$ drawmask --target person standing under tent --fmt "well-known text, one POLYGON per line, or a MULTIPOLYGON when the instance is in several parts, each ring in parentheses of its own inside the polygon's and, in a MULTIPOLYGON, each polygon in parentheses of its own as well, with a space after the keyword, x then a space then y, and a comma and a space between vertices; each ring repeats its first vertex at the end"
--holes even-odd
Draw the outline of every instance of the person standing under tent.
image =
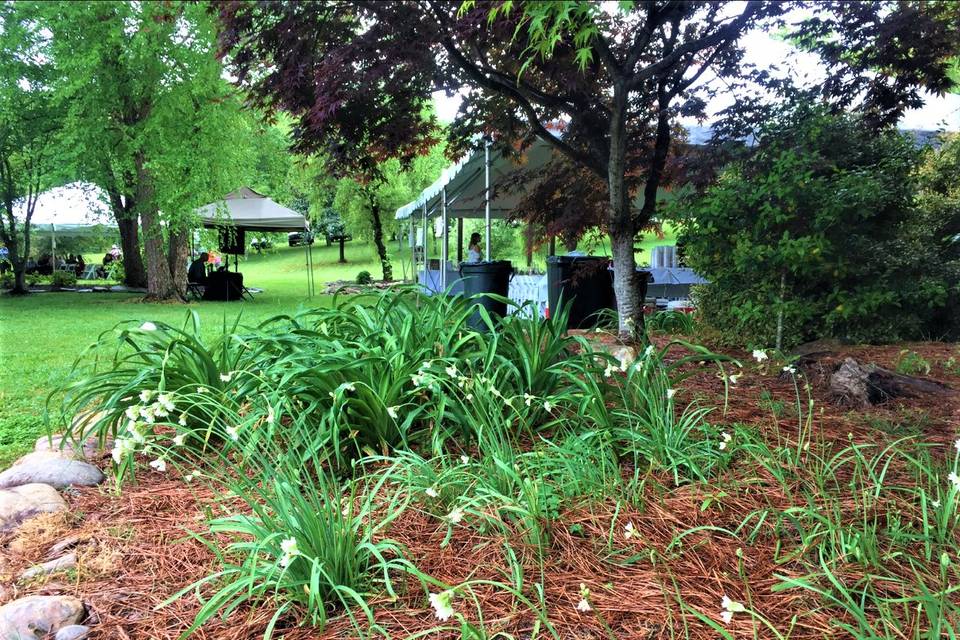
POLYGON ((482 259, 481 244, 481 234, 476 232, 471 234, 469 241, 466 263, 479 263, 482 259))

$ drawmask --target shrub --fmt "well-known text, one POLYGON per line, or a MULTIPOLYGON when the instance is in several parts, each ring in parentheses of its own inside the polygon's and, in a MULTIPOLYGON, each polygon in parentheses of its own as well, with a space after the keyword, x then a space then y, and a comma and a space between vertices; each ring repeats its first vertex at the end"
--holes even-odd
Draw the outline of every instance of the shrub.
POLYGON ((110 262, 105 268, 106 274, 106 278, 114 281, 120 283, 124 282, 125 278, 125 273, 123 261, 119 259, 110 262))
POLYGON ((11 270, 6 272, 0 273, 0 288, 7 289, 12 289, 15 284, 15 275, 11 270))
POLYGON ((828 335, 858 341, 887 342, 945 333, 943 312, 957 289, 956 279, 935 253, 939 239, 934 225, 928 224, 915 202, 919 153, 908 138, 893 131, 871 132, 853 115, 832 115, 819 106, 791 106, 768 121, 759 135, 760 144, 741 160, 726 166, 716 183, 684 205, 682 240, 691 266, 713 283, 700 296, 702 318, 733 342, 757 346, 772 346, 781 332, 785 346, 828 335))
POLYGON ((51 283, 54 289, 58 289, 64 287, 71 287, 76 285, 77 279, 76 274, 71 271, 56 270, 51 277, 51 283))
POLYGON ((368 285, 372 283, 373 279, 371 274, 369 271, 363 270, 358 273, 356 279, 356 284, 361 285, 368 285))

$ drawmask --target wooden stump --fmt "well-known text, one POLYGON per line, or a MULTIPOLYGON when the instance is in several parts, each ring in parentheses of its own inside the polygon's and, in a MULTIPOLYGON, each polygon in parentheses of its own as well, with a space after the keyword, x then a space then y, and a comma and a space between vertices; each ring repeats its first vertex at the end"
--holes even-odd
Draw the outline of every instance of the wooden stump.
POLYGON ((945 396, 955 392, 951 388, 932 380, 899 374, 872 364, 864 365, 849 357, 830 375, 829 386, 832 395, 842 404, 855 407, 880 404, 891 398, 904 397, 916 398, 925 395, 945 396))

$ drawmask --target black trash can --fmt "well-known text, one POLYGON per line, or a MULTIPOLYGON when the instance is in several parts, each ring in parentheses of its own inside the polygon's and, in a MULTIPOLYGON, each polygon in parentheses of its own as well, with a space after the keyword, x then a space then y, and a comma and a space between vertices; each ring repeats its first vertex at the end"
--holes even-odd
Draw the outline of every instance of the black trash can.
MULTIPOLYGON (((511 261, 486 261, 474 263, 463 263, 460 267, 460 274, 463 284, 463 295, 468 298, 480 294, 492 294, 507 298, 509 293, 509 283, 513 270, 511 261)), ((472 301, 482 306, 492 317, 504 317, 507 312, 507 305, 505 301, 496 300, 484 295, 472 301)), ((474 313, 468 322, 471 327, 478 330, 482 330, 486 328, 479 313, 474 313)))
POLYGON ((562 295, 564 305, 569 305, 568 328, 578 329, 595 327, 600 317, 598 313, 604 309, 616 309, 616 301, 613 286, 612 272, 608 267, 610 258, 594 256, 549 256, 547 260, 548 300, 551 313, 557 313, 562 295))

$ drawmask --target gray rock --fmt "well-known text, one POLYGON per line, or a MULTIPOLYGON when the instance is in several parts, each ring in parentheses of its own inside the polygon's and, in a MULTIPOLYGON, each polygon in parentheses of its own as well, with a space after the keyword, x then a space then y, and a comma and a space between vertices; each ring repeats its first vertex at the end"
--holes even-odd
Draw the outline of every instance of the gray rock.
POLYGON ((34 451, 39 452, 55 452, 73 459, 80 460, 94 461, 103 458, 113 446, 111 441, 105 442, 105 447, 100 447, 96 437, 89 437, 80 448, 68 439, 64 443, 64 437, 61 433, 50 436, 42 436, 36 442, 34 451))
POLYGON ((83 640, 89 637, 90 631, 91 631, 89 627, 82 625, 71 625, 62 628, 56 633, 55 640, 83 640))
POLYGON ((10 530, 25 520, 40 514, 67 510, 67 504, 57 491, 47 484, 31 483, 9 489, 0 489, 0 531, 10 530))
POLYGON ((29 596, 11 602, 0 608, 0 640, 37 640, 66 627, 77 624, 86 616, 83 604, 79 599, 69 596, 29 596))
POLYGON ((30 567, 22 572, 19 577, 20 580, 25 580, 40 576, 48 575, 55 572, 74 568, 76 565, 77 558, 75 553, 72 552, 50 561, 30 567))
POLYGON ((0 488, 13 487, 31 483, 41 483, 50 485, 56 488, 64 488, 71 485, 92 486, 102 483, 105 477, 100 469, 85 461, 73 460, 70 456, 51 451, 36 451, 21 458, 10 468, 0 474, 0 488))

